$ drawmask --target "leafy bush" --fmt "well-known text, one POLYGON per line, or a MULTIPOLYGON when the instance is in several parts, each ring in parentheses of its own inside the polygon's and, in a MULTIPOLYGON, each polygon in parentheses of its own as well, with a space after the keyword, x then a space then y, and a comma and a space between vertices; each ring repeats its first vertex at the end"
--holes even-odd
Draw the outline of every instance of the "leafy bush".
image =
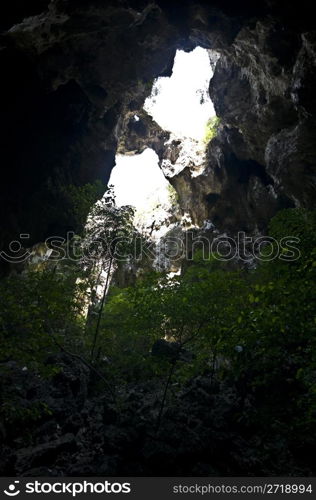
POLYGON ((30 272, 20 275, 12 275, 0 282, 0 363, 15 360, 22 366, 26 365, 29 369, 38 370, 42 373, 49 374, 50 370, 54 373, 53 367, 47 367, 45 361, 50 353, 59 351, 56 341, 66 346, 73 342, 78 343, 80 339, 81 318, 80 314, 83 306, 75 288, 75 275, 66 276, 49 270, 38 272, 30 272))
POLYGON ((203 261, 198 257, 182 276, 171 277, 154 274, 130 289, 113 291, 106 306, 102 328, 103 350, 111 361, 111 376, 124 377, 130 381, 143 375, 155 377, 166 372, 166 364, 161 364, 160 371, 150 355, 150 348, 157 339, 166 338, 177 343, 192 355, 185 361, 178 360, 172 374, 173 380, 183 383, 195 374, 209 371, 215 379, 231 380, 239 392, 242 400, 251 395, 257 402, 248 417, 264 432, 260 422, 264 422, 264 426, 274 426, 277 421, 282 423, 282 432, 289 440, 291 433, 298 439, 308 440, 316 424, 316 355, 315 289, 316 257, 315 248, 311 244, 311 230, 315 231, 314 215, 306 212, 289 210, 278 215, 271 223, 272 234, 278 239, 298 226, 302 240, 302 258, 294 262, 280 261, 264 262, 254 271, 233 272, 218 265, 215 260, 203 261), (112 366, 118 366, 116 376, 112 366), (292 221, 301 221, 298 225, 292 221))
POLYGON ((179 201, 179 196, 177 192, 174 187, 170 184, 169 183, 167 187, 169 200, 172 206, 177 206, 179 201))
POLYGON ((99 199, 102 197, 106 188, 104 184, 100 181, 96 181, 93 183, 88 183, 82 186, 76 186, 72 184, 62 187, 61 190, 62 196, 64 200, 64 208, 67 212, 67 220, 73 221, 72 226, 79 232, 81 232, 83 228, 92 205, 99 199))
MULTIPOLYGON (((292 454, 316 443, 316 359, 315 282, 316 266, 315 213, 294 209, 280 212, 270 223, 270 234, 277 239, 290 235, 300 235, 301 258, 293 262, 278 259, 261 263, 255 270, 233 270, 212 258, 205 262, 197 252, 192 264, 179 276, 171 277, 160 273, 148 273, 137 280, 135 285, 122 289, 112 287, 98 312, 100 318, 94 356, 90 361, 105 380, 109 381, 114 389, 122 385, 152 380, 164 387, 157 427, 163 418, 165 407, 176 392, 180 392, 192 377, 207 373, 214 384, 226 383, 239 398, 240 412, 234 416, 240 426, 265 441, 267 435, 286 442, 292 454), (161 338, 173 343, 175 355, 170 358, 153 356, 152 348, 161 338)), ((78 274, 75 269, 73 274, 61 275, 57 273, 45 272, 10 277, 0 283, 0 359, 2 363, 12 359, 34 370, 44 370, 47 353, 56 351, 60 346, 72 349, 82 357, 89 355, 92 341, 81 314, 83 305, 81 292, 77 280, 78 274)), ((273 450, 266 449, 262 453, 273 454, 273 450)))
POLYGON ((208 144, 217 134, 218 129, 220 124, 220 118, 216 116, 209 118, 205 128, 205 133, 203 138, 203 142, 204 144, 208 144))

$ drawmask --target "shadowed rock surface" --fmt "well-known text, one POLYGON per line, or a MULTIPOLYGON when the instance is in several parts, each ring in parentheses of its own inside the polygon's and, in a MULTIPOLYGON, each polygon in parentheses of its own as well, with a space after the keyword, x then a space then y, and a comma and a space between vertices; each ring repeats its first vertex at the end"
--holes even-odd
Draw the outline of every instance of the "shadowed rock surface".
MULTIPOLYGON (((193 378, 167 407, 158 432, 156 427, 162 393, 161 383, 153 381, 128 385, 119 395, 120 405, 114 405, 108 392, 100 395, 95 384, 82 364, 64 355, 59 355, 54 361, 62 370, 49 382, 9 365, 7 379, 2 381, 7 390, 14 384, 16 401, 25 408, 32 408, 37 403, 46 404, 50 411, 24 433, 20 428, 19 438, 11 439, 17 435, 13 419, 0 428, 1 449, 0 470, 1 475, 14 476, 110 476, 125 475, 140 476, 199 475, 203 476, 248 475, 299 475, 306 476, 316 474, 311 468, 313 449, 308 453, 305 445, 303 455, 289 444, 282 434, 282 429, 267 429, 254 426, 250 417, 260 420, 260 407, 263 403, 262 395, 244 395, 248 383, 245 379, 244 385, 214 382, 210 373, 193 378)), ((286 380, 281 381, 276 391, 286 391, 286 380)))
MULTIPOLYGON (((1 20, 0 64, 2 77, 0 83, 2 176, 0 184, 1 250, 22 233, 30 233, 29 245, 43 241, 46 237, 80 229, 80 223, 73 216, 74 207, 65 194, 72 185, 80 187, 100 181, 105 185, 115 164, 116 152, 133 154, 151 146, 158 154, 163 171, 178 193, 180 208, 201 228, 206 220, 221 231, 255 233, 263 232, 269 220, 279 209, 291 207, 315 208, 316 123, 315 119, 316 43, 312 5, 304 2, 294 6, 271 0, 258 2, 204 1, 89 0, 33 0, 22 6, 17 1, 11 2, 1 20), (182 143, 169 137, 142 109, 157 76, 170 76, 176 49, 191 50, 198 45, 220 54, 209 89, 220 123, 216 137, 208 144, 203 161, 181 162, 182 143)), ((306 444, 294 449, 278 428, 266 430, 252 424, 260 421, 260 405, 265 395, 246 392, 248 381, 215 383, 211 372, 192 378, 167 407, 157 433, 156 428, 162 394, 162 384, 153 382, 126 385, 119 395, 119 404, 113 404, 106 390, 100 395, 98 383, 83 363, 63 354, 53 361, 61 369, 50 382, 6 360, 6 375, 1 382, 1 391, 12 393, 29 418, 39 405, 41 417, 26 430, 14 427, 14 420, 0 423, 0 474, 9 476, 200 475, 246 475, 307 476, 316 474, 312 467, 314 451, 306 444)), ((282 399, 290 390, 286 371, 271 397, 282 399)))
MULTIPOLYGON (((247 3, 163 2, 75 2, 62 0, 49 2, 30 2, 27 7, 7 9, 1 40, 0 62, 3 76, 1 82, 1 144, 2 158, 1 201, 2 226, 1 247, 21 232, 31 234, 30 245, 54 233, 63 235, 67 229, 76 229, 76 223, 63 215, 65 202, 63 193, 69 184, 82 185, 99 179, 106 182, 114 165, 117 144, 130 126, 130 112, 140 113, 144 100, 150 94, 153 78, 170 74, 176 49, 190 50, 197 45, 216 51, 220 55, 210 87, 210 94, 221 122, 219 135, 209 146, 207 164, 202 176, 195 178, 192 190, 190 175, 185 171, 171 181, 184 204, 198 200, 198 213, 193 216, 201 220, 206 214, 224 228, 245 227, 250 230, 263 228, 267 220, 279 207, 290 206, 310 207, 314 204, 315 174, 315 100, 313 96, 315 79, 315 35, 311 28, 311 14, 304 2, 298 9, 272 2, 247 3)), ((147 125, 139 132, 142 141, 160 150, 162 156, 160 138, 153 139, 147 125)), ((121 141, 120 152, 132 149, 128 139, 121 141)), ((142 149, 133 129, 135 150, 142 149)))

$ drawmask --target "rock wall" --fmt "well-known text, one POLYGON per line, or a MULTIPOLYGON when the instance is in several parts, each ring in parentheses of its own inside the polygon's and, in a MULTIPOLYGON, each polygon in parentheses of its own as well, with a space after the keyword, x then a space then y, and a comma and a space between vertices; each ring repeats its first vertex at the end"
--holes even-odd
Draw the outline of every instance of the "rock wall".
MULTIPOLYGON (((150 3, 146 0, 31 0, 22 6, 16 0, 9 3, 1 20, 0 64, 2 77, 0 82, 2 175, 0 185, 1 249, 23 232, 31 235, 30 245, 54 233, 62 235, 69 229, 73 229, 63 194, 71 184, 81 186, 99 179, 107 183, 117 152, 139 152, 148 146, 155 148, 167 176, 177 191, 183 212, 188 212, 193 223, 201 227, 206 219, 223 231, 263 231, 270 217, 280 208, 291 206, 313 207, 315 188, 315 90, 316 40, 313 28, 314 17, 303 2, 297 5, 269 0, 261 2, 162 0, 150 3), (166 136, 141 110, 155 77, 170 74, 176 49, 190 50, 198 44, 220 54, 209 90, 221 123, 217 136, 209 145, 203 159, 181 164, 183 144, 166 136), (140 118, 139 123, 132 120, 136 113, 140 118)), ((49 410, 39 423, 34 423, 32 436, 17 440, 14 420, 0 426, 0 442, 4 452, 0 458, 0 472, 5 475, 45 476, 76 475, 169 475, 228 475, 315 475, 310 456, 301 456, 298 466, 283 444, 282 431, 272 427, 267 441, 266 428, 258 434, 251 421, 235 419, 246 408, 259 414, 256 418, 260 423, 260 407, 252 399, 245 399, 244 387, 225 385, 214 387, 211 374, 195 377, 169 408, 162 422, 159 441, 152 432, 159 409, 160 387, 150 383, 127 388, 120 396, 127 410, 117 413, 107 393, 101 399, 96 379, 79 359, 65 353, 50 361, 62 369, 49 382, 10 362, 0 388, 3 392, 14 386, 14 396, 26 411, 44 402, 49 410), (266 447, 273 449, 274 462, 266 452, 266 447)), ((286 383, 281 379, 276 394, 286 393, 286 383)))
MULTIPOLYGON (((306 477, 315 476, 314 449, 301 455, 288 445, 278 426, 272 426, 268 433, 260 424, 260 402, 249 395, 244 396, 242 383, 214 383, 209 373, 194 377, 176 396, 165 412, 161 424, 159 434, 155 433, 160 400, 164 389, 154 381, 126 385, 120 392, 120 399, 123 411, 112 401, 108 392, 103 390, 102 397, 97 391, 97 382, 82 363, 61 354, 49 361, 57 362, 61 371, 49 381, 22 370, 12 363, 7 365, 7 374, 1 382, 6 389, 13 384, 15 400, 26 411, 46 405, 50 410, 29 427, 29 432, 13 441, 17 431, 13 418, 3 426, 0 421, 0 442, 3 452, 0 457, 0 473, 4 476, 40 477, 119 476, 215 476, 286 476, 306 477), (259 429, 248 416, 257 413, 259 429)), ((280 380, 280 392, 284 391, 285 381, 280 380)))
MULTIPOLYGON (((156 76, 170 74, 176 49, 190 50, 197 44, 221 54, 210 87, 210 94, 221 122, 220 133, 208 148, 208 160, 202 175, 194 178, 185 170, 172 182, 187 205, 200 207, 194 216, 198 221, 206 216, 224 228, 262 229, 271 215, 279 208, 287 206, 313 206, 315 187, 315 84, 316 42, 311 13, 303 1, 299 10, 287 4, 285 8, 278 2, 199 2, 120 0, 80 2, 69 0, 52 0, 49 4, 44 1, 32 1, 22 8, 8 8, 2 22, 0 61, 2 75, 0 96, 2 113, 1 132, 2 175, 0 188, 2 229, 0 248, 5 248, 10 240, 22 233, 31 233, 30 245, 52 234, 63 234, 72 227, 64 212, 63 192, 71 184, 80 186, 101 179, 106 182, 114 165, 118 142, 125 133, 131 113, 139 113, 156 76)), ((150 141, 161 151, 161 137, 153 136, 150 141)))
MULTIPOLYGON (((210 219, 221 228, 233 232, 239 230, 254 232, 264 230, 269 220, 279 209, 298 206, 311 207, 315 206, 315 106, 310 87, 315 78, 315 59, 312 55, 315 39, 313 33, 299 34, 293 31, 287 31, 285 26, 271 20, 259 21, 240 30, 232 42, 223 49, 213 45, 220 54, 210 85, 210 95, 221 124, 216 137, 209 144, 204 170, 188 166, 172 177, 171 182, 180 195, 180 201, 191 214, 194 221, 201 226, 204 219, 210 219)), ((173 148, 174 166, 178 163, 177 145, 173 148)))

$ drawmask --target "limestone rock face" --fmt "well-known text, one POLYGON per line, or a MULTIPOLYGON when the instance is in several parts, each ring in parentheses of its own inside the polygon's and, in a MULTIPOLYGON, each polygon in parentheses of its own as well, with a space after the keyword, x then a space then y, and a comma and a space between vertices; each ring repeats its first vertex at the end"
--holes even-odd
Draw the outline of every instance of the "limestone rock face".
POLYGON ((203 146, 193 139, 186 138, 182 139, 176 138, 172 138, 166 143, 164 156, 161 162, 161 167, 165 176, 175 189, 178 194, 178 201, 182 211, 183 215, 189 217, 190 222, 194 225, 201 226, 207 217, 207 206, 205 198, 207 193, 211 188, 211 184, 215 190, 216 188, 211 179, 207 174, 207 158, 203 146))
POLYGON ((215 217, 221 217, 221 211, 229 206, 233 216, 231 221, 224 219, 224 224, 228 223, 245 225, 246 229, 251 230, 256 226, 264 226, 277 209, 293 206, 311 207, 314 203, 315 187, 315 127, 313 98, 307 98, 309 83, 301 84, 307 75, 315 77, 315 59, 312 55, 311 43, 314 38, 312 34, 299 34, 272 20, 262 22, 258 21, 254 27, 245 27, 239 32, 230 48, 218 61, 209 89, 217 112, 224 124, 217 139, 222 143, 218 152, 212 143, 210 147, 209 165, 216 178, 220 175, 226 180, 222 183, 220 197, 211 210, 215 217), (306 60, 306 65, 302 70, 302 59, 306 60), (300 85, 304 86, 304 92, 299 91, 300 85), (215 172, 221 162, 221 175, 219 170, 215 172), (228 204, 222 203, 225 196, 228 204), (220 153, 224 153, 224 160, 220 153))
MULTIPOLYGON (((265 230, 268 220, 280 209, 297 206, 313 207, 315 203, 315 102, 310 85, 315 79, 315 33, 298 33, 273 19, 255 22, 241 28, 232 42, 224 47, 214 46, 220 55, 215 67, 214 75, 210 83, 210 95, 220 122, 217 137, 210 142, 203 165, 198 167, 178 169, 171 182, 178 192, 183 209, 190 212, 195 224, 201 225, 205 219, 209 219, 222 229, 232 232, 239 230, 254 232, 265 230)), ((169 154, 174 165, 179 163, 176 152, 181 146, 173 148, 173 157, 169 154)))
POLYGON ((43 240, 47 235, 64 234, 72 225, 61 215, 65 210, 62 194, 70 184, 81 186, 99 179, 106 183, 114 165, 117 146, 128 113, 141 107, 151 88, 148 84, 157 75, 167 72, 175 52, 175 28, 168 23, 162 10, 152 4, 138 9, 118 3, 100 2, 100 5, 60 1, 50 3, 46 11, 25 19, 3 32, 1 41, 0 62, 3 76, 1 80, 1 145, 3 169, 0 191, 3 228, 0 247, 5 247, 10 240, 21 233, 31 233, 31 243, 43 240))
MULTIPOLYGON (((91 387, 96 382, 82 366, 79 360, 71 360, 62 356, 59 360, 62 371, 49 381, 14 366, 7 366, 7 375, 3 381, 6 388, 13 386, 19 403, 27 409, 38 403, 45 404, 52 410, 35 422, 27 433, 15 440, 16 430, 10 421, 0 425, 0 442, 1 446, 0 471, 2 476, 47 477, 155 476, 213 476, 236 475, 270 476, 283 474, 291 477, 294 469, 300 477, 315 476, 315 468, 309 454, 297 457, 291 448, 289 441, 282 441, 286 446, 279 447, 277 454, 275 445, 280 439, 279 430, 272 427, 268 437, 259 420, 257 425, 246 417, 251 410, 255 415, 257 399, 244 395, 242 385, 214 381, 210 372, 193 377, 182 391, 176 391, 164 414, 158 435, 153 440, 153 429, 157 423, 158 403, 163 394, 163 387, 156 380, 126 385, 120 392, 120 401, 124 401, 124 412, 112 402, 107 392, 95 397, 86 393, 86 387, 91 387), (240 414, 241 403, 245 409, 240 421, 235 416, 240 414)), ((179 356, 183 363, 191 361, 185 348, 180 352, 175 342, 160 341, 154 345, 150 356, 157 356, 171 362, 179 356)))
POLYGON ((154 131, 148 117, 140 116, 144 100, 150 94, 153 78, 170 74, 176 49, 192 50, 198 44, 219 56, 210 86, 210 94, 221 122, 218 136, 208 147, 206 163, 196 176, 186 167, 171 180, 177 190, 184 210, 190 209, 195 220, 211 219, 224 228, 261 229, 277 209, 286 206, 313 206, 315 190, 315 88, 316 42, 311 7, 303 2, 299 9, 288 6, 282 10, 277 2, 216 2, 179 1, 114 0, 110 1, 32 0, 22 7, 14 1, 3 17, 0 49, 1 81, 1 132, 2 174, 0 188, 2 230, 0 248, 4 248, 21 233, 31 233, 30 245, 53 233, 63 235, 68 229, 75 229, 65 211, 63 193, 70 184, 81 186, 99 179, 106 183, 114 165, 118 142, 121 152, 153 147, 162 159, 171 155, 163 149, 164 131, 154 131), (130 122, 135 113, 142 119, 136 123, 130 122), (129 127, 133 136, 125 134, 129 127))
POLYGON ((122 132, 117 151, 118 153, 127 154, 140 154, 147 148, 153 149, 157 154, 159 158, 162 158, 165 150, 165 142, 169 139, 170 133, 161 129, 160 127, 145 110, 141 110, 136 114, 132 112, 126 114, 122 127, 122 132))

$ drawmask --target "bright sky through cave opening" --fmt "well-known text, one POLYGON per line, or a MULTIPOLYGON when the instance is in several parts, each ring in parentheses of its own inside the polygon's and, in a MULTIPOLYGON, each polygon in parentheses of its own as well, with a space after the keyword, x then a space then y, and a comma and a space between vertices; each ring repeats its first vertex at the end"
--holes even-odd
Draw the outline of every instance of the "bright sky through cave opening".
MULTIPOLYGON (((208 93, 209 82, 213 73, 207 50, 198 47, 191 52, 177 51, 171 77, 160 77, 155 81, 151 96, 146 99, 144 108, 162 128, 169 131, 179 137, 188 137, 201 141, 205 133, 206 124, 209 118, 215 115, 214 109, 208 93)), ((145 210, 146 206, 166 202, 168 183, 158 165, 158 157, 152 150, 148 149, 141 154, 132 156, 116 155, 116 165, 112 172, 109 184, 114 185, 117 206, 132 205, 138 210, 145 210)))

